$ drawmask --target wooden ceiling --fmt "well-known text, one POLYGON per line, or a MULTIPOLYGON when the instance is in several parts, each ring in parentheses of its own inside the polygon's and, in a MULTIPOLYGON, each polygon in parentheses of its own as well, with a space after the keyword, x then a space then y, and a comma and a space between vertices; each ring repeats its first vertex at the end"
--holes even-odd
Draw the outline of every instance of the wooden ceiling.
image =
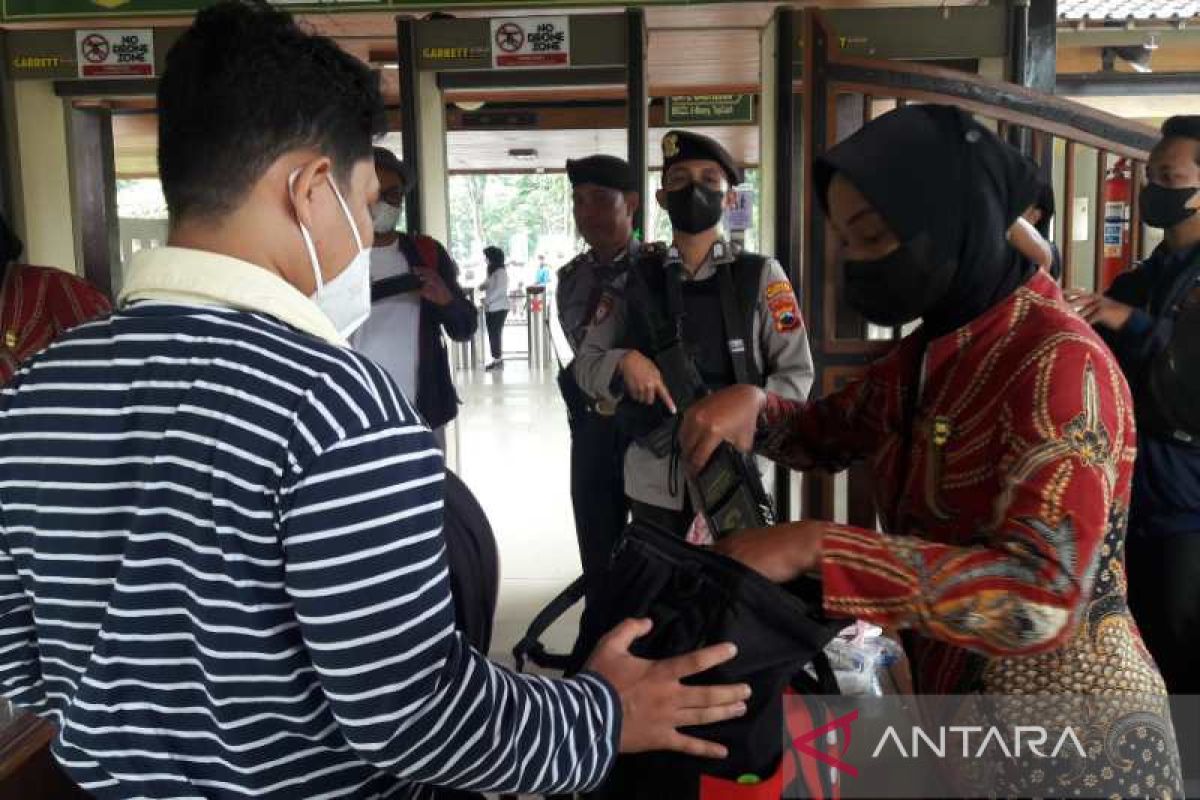
MULTIPOLYGON (((647 70, 651 95, 723 92, 754 92, 758 90, 762 30, 779 4, 767 1, 646 8, 648 33, 647 70)), ((587 128, 565 122, 552 130, 455 130, 447 136, 448 163, 453 171, 562 169, 567 158, 598 152, 625 155, 626 136, 622 121, 610 121, 587 128), (536 149, 534 161, 518 161, 508 154, 511 149, 536 149)), ((380 67, 395 55, 393 14, 306 15, 303 20, 319 32, 334 38, 349 52, 380 67)), ((156 120, 153 114, 122 114, 113 118, 118 174, 127 177, 156 175, 156 120)), ((470 90, 448 93, 447 101, 486 101, 623 100, 623 86, 543 91, 470 90)), ((706 131, 721 141, 739 161, 747 165, 758 164, 758 132, 752 127, 714 127, 706 131)), ((398 71, 386 68, 382 70, 385 99, 393 105, 399 102, 398 71)), ((649 160, 652 168, 662 162, 658 144, 664 130, 652 127, 649 139, 649 160)), ((495 13, 477 8, 456 12, 463 17, 480 17, 495 13)), ((620 12, 621 6, 590 7, 577 13, 620 12)), ((125 110, 153 108, 143 101, 119 104, 125 110)), ((836 5, 863 5, 872 3, 857 0, 836 5)), ((572 13, 555 8, 553 14, 572 13)))
MULTIPOLYGON (((651 95, 758 91, 762 30, 780 3, 750 1, 645 8, 648 31, 647 66, 651 95)), ((626 153, 623 121, 567 122, 547 114, 543 125, 550 130, 452 130, 447 141, 448 163, 452 171, 560 169, 567 158, 595 152, 626 153), (509 149, 536 149, 534 161, 518 161, 509 156, 509 149)), ((379 66, 395 53, 395 17, 388 13, 306 15, 303 20, 319 32, 336 38, 345 49, 379 66)), ((114 121, 118 173, 125 176, 155 175, 156 123, 153 113, 120 115, 114 121)), ((623 100, 623 86, 531 91, 475 90, 447 93, 447 102, 478 100, 493 102, 540 101, 623 100)), ((757 127, 708 129, 746 166, 759 163, 757 127)), ((967 0, 826 0, 819 5, 830 7, 905 5, 959 5, 967 0)), ((400 97, 397 69, 382 69, 385 96, 394 106, 400 97)), ((659 163, 658 140, 662 130, 652 130, 648 147, 651 165, 659 163)), ((117 102, 119 108, 152 110, 151 100, 117 102)), ((467 9, 455 12, 464 17, 487 16, 495 11, 467 9)), ((578 13, 618 12, 620 5, 587 8, 578 13)), ((429 10, 453 8, 452 3, 430 4, 429 10)), ((570 9, 554 9, 552 13, 571 13, 570 9)), ((1165 65, 1168 55, 1166 47, 1161 54, 1165 65)), ((651 115, 652 126, 662 118, 651 115)), ((797 7, 814 3, 792 2, 797 7)))

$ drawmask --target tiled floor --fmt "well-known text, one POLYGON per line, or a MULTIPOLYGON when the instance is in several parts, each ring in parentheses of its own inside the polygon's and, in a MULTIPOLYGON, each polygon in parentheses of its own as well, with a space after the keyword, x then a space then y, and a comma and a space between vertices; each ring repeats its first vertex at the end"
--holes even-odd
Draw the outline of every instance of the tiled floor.
MULTIPOLYGON (((485 372, 480 369, 459 371, 455 377, 463 403, 457 423, 457 471, 479 499, 497 535, 501 564, 501 589, 493 639, 492 656, 511 665, 510 651, 536 612, 580 573, 569 490, 569 437, 564 406, 555 381, 556 368, 531 369, 525 356, 510 356, 503 371, 485 372)), ((547 640, 558 652, 570 647, 578 610, 552 631, 547 640)))

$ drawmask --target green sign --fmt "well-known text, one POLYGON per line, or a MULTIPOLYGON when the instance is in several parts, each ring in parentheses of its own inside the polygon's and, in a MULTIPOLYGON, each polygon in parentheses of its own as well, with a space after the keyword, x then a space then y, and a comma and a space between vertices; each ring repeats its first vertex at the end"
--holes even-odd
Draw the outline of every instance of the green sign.
MULTIPOLYGON (((0 17, 7 21, 30 20, 104 18, 168 14, 191 14, 204 7, 213 4, 214 0, 0 0, 0 17)), ((272 0, 273 4, 284 9, 300 11, 363 10, 384 8, 394 4, 393 0, 272 0)))
POLYGON ((667 98, 666 111, 666 122, 667 126, 724 125, 749 124, 754 123, 754 94, 714 94, 712 95, 696 95, 674 96, 667 98))

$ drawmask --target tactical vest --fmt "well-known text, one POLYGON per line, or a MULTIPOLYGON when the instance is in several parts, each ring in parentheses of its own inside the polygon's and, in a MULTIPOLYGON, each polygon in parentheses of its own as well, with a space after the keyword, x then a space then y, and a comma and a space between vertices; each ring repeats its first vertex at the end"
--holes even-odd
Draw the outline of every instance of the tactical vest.
POLYGON ((678 341, 683 342, 711 391, 738 383, 763 384, 764 378, 754 359, 754 321, 765 257, 741 252, 732 263, 717 266, 715 275, 702 281, 686 281, 671 275, 664 249, 655 249, 645 253, 629 269, 626 290, 627 315, 624 348, 638 350, 650 358, 678 341))

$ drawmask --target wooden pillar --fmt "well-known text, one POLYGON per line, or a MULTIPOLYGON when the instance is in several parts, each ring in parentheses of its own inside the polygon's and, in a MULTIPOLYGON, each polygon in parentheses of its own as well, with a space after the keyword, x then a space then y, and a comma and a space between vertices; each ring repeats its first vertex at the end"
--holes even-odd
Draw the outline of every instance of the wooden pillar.
POLYGON ((69 111, 69 141, 71 152, 71 178, 75 209, 79 227, 80 253, 84 277, 111 298, 113 293, 113 276, 120 264, 120 236, 116 194, 115 158, 111 110, 103 107, 72 107, 69 111))
POLYGON ((640 8, 628 8, 625 13, 626 30, 627 114, 627 134, 628 162, 634 175, 638 176, 641 198, 633 219, 634 230, 640 232, 643 240, 650 239, 650 234, 645 229, 645 210, 650 197, 648 190, 647 148, 648 87, 646 63, 646 40, 645 11, 640 8))

